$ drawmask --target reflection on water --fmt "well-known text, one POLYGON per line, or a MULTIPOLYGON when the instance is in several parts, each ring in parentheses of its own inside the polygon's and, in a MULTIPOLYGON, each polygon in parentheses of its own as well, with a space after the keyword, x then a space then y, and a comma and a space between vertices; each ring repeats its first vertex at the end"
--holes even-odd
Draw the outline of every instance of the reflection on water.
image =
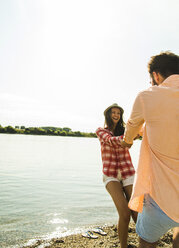
MULTIPOLYGON (((109 223, 115 223, 117 215, 112 202, 103 185, 101 171, 102 168, 99 143, 98 139, 92 138, 82 138, 43 136, 14 135, 0 134, 0 197, 1 201, 0 205, 0 247, 12 247, 17 244, 21 244, 31 239, 38 238, 42 236, 63 235, 80 230, 91 225, 109 223)), ((136 144, 131 151, 134 164, 136 165, 138 156, 139 144, 136 144)))

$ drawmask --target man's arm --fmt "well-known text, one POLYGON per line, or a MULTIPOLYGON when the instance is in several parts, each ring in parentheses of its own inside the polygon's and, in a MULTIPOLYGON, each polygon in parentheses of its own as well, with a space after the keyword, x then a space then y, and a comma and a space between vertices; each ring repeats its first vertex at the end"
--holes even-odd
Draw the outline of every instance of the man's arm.
POLYGON ((121 145, 122 148, 129 148, 133 145, 131 144, 126 143, 124 140, 122 140, 120 145, 121 145))
POLYGON ((121 143, 121 145, 123 148, 128 147, 129 149, 132 145, 135 138, 140 132, 142 128, 144 121, 144 115, 142 106, 141 92, 136 98, 134 103, 133 106, 131 114, 126 126, 126 127, 123 140, 121 143))

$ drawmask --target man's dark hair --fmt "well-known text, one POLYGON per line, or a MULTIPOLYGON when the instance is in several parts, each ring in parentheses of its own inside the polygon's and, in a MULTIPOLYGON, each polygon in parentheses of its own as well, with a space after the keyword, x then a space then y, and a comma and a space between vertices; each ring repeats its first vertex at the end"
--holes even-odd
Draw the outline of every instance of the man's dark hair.
POLYGON ((148 64, 148 70, 151 76, 153 76, 152 73, 153 72, 160 73, 164 78, 165 79, 171 75, 174 74, 179 74, 179 56, 172 53, 168 51, 166 52, 160 53, 159 55, 153 56, 152 55, 151 59, 148 64))

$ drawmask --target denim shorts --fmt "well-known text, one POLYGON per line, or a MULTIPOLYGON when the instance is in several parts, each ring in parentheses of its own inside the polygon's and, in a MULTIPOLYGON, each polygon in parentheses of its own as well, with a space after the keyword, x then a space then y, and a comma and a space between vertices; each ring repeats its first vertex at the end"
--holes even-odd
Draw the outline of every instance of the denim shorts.
POLYGON ((175 227, 179 227, 179 223, 176 222, 167 216, 160 208, 155 201, 151 198, 149 194, 146 194, 144 198, 144 202, 143 209, 142 213, 138 213, 138 215, 136 227, 136 231, 139 236, 145 241, 150 242, 148 243, 153 243, 159 240, 161 236, 165 234, 168 230, 175 227))

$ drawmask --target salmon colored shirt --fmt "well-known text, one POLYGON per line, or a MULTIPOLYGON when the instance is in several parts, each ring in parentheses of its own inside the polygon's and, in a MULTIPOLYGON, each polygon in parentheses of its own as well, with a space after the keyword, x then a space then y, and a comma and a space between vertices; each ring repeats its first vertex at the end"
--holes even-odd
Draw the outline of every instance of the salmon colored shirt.
POLYGON ((135 137, 139 132, 144 123, 143 136, 140 153, 138 165, 132 196, 128 206, 135 211, 142 212, 144 194, 149 193, 159 206, 170 218, 179 223, 179 74, 170 76, 166 79, 158 86, 153 86, 139 93, 134 103, 132 112, 127 124, 124 139, 126 143, 132 144, 135 137))

